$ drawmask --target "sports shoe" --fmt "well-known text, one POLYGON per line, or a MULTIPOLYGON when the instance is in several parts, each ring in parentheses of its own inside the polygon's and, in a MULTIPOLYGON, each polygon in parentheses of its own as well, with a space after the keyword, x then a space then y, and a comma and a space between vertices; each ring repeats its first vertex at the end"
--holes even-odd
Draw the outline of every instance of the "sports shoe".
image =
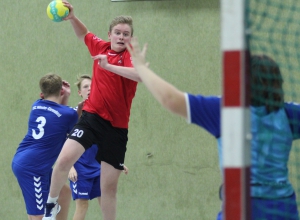
POLYGON ((46 203, 45 208, 45 213, 43 218, 41 219, 44 220, 56 220, 56 216, 60 211, 61 208, 59 204, 57 202, 55 203, 46 203))

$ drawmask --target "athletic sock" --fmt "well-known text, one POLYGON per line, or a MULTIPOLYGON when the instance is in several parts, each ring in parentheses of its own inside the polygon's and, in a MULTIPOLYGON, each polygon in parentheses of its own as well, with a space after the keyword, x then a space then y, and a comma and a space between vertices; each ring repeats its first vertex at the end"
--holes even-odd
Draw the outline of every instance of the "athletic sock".
POLYGON ((58 197, 53 197, 55 198, 50 197, 50 196, 49 194, 47 201, 47 203, 56 203, 58 199, 58 197))

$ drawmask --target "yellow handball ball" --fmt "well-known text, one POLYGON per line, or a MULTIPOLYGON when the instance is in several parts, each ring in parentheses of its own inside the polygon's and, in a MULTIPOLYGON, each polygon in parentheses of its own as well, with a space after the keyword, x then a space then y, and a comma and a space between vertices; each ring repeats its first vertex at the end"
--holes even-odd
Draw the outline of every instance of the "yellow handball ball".
POLYGON ((55 22, 60 22, 64 20, 62 19, 69 15, 69 9, 63 5, 62 1, 58 0, 53 0, 55 1, 50 2, 47 8, 47 14, 50 19, 55 22))

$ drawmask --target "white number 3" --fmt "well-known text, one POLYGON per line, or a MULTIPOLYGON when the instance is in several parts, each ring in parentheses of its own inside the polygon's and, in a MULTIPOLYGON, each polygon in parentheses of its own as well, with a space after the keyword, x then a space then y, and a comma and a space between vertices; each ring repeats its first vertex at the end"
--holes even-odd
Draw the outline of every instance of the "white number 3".
POLYGON ((44 127, 46 123, 46 121, 45 117, 41 116, 37 118, 36 121, 36 122, 40 122, 37 127, 39 130, 38 135, 34 129, 32 129, 32 135, 34 139, 38 139, 42 138, 42 137, 44 134, 44 130, 43 126, 44 127))

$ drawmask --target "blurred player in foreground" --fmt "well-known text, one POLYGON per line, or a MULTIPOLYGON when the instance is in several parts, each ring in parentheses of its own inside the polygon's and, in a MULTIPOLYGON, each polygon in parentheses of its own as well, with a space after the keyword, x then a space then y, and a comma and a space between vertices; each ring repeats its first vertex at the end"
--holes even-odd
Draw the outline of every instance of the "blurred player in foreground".
MULTIPOLYGON (((293 103, 288 103, 284 102, 284 95, 282 86, 283 82, 282 76, 279 68, 276 62, 269 57, 264 55, 253 55, 250 60, 251 84, 251 124, 252 140, 251 163, 252 163, 251 172, 252 219, 266 219, 279 220, 283 219, 294 220, 298 220, 298 215, 295 192, 288 178, 288 167, 287 165, 293 140, 300 138, 300 105, 293 103)), ((127 44, 127 48, 131 55, 134 65, 142 81, 158 102, 169 111, 186 119, 188 123, 193 123, 205 129, 218 140, 219 150, 221 150, 221 132, 220 128, 221 116, 221 97, 213 96, 194 95, 182 92, 172 85, 161 78, 148 68, 145 59, 147 47, 146 44, 141 52, 136 38, 132 38, 132 45, 127 44)), ((222 212, 220 212, 216 219, 222 219, 222 212)), ((219 158, 221 163, 221 155, 219 151, 219 158)))

